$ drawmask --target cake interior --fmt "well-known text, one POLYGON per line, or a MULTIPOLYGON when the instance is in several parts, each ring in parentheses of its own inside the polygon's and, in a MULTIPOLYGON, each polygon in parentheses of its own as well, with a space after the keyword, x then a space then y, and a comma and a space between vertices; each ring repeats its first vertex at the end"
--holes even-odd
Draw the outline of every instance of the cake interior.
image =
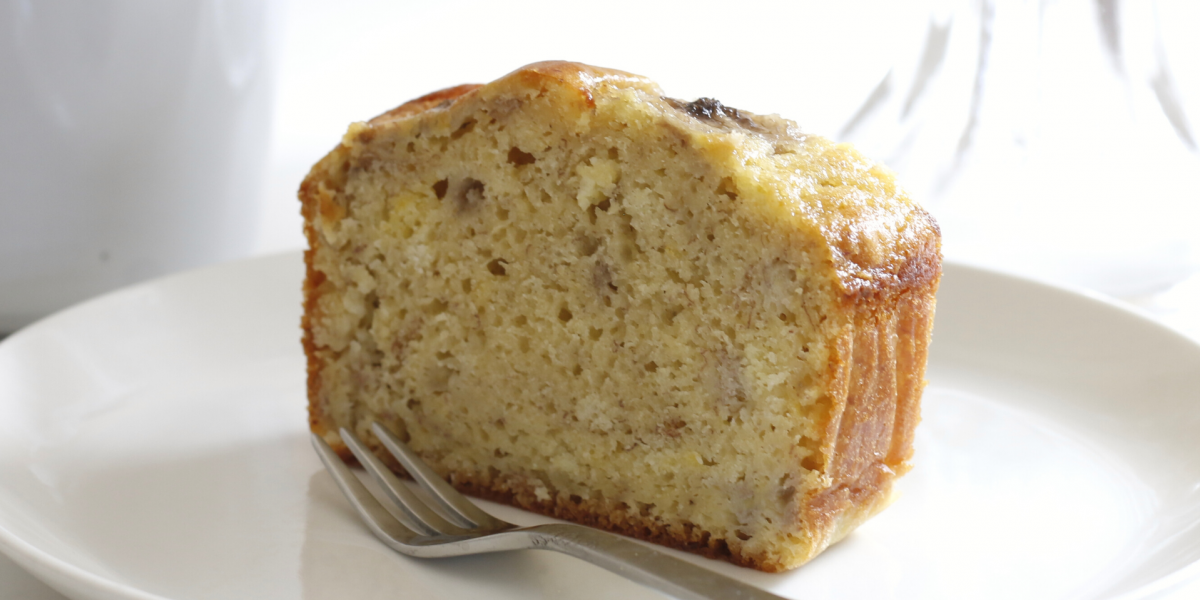
MULTIPOLYGON (((803 563, 832 540, 808 540, 803 503, 830 483, 830 422, 839 374, 829 366, 845 359, 837 345, 851 325, 829 272, 829 254, 787 216, 796 209, 723 166, 681 126, 687 115, 661 116, 661 103, 599 101, 583 129, 576 114, 561 110, 562 97, 534 92, 457 105, 430 118, 383 129, 357 125, 347 135, 355 150, 341 149, 344 172, 321 187, 313 267, 324 275, 315 293, 313 340, 321 364, 319 402, 334 441, 337 423, 371 440, 370 422, 382 421, 460 488, 537 510, 742 557, 739 561, 771 570, 803 563)), ((839 151, 822 140, 764 140, 745 134, 766 149, 759 159, 817 181, 839 151)))

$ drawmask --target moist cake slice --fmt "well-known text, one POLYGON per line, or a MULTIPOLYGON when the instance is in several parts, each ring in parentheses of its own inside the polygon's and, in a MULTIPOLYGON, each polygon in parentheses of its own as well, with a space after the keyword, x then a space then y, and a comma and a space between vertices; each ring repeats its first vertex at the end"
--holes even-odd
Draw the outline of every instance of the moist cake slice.
POLYGON ((336 430, 343 425, 377 446, 368 425, 381 421, 463 492, 769 571, 793 568, 809 560, 890 503, 894 479, 909 470, 940 267, 940 236, 934 221, 898 188, 890 172, 845 146, 802 132, 789 120, 737 110, 705 98, 690 102, 668 98, 652 81, 625 73, 561 61, 529 65, 485 86, 466 85, 435 92, 349 129, 341 144, 315 166, 300 188, 309 247, 303 321, 311 428, 349 458, 336 430))

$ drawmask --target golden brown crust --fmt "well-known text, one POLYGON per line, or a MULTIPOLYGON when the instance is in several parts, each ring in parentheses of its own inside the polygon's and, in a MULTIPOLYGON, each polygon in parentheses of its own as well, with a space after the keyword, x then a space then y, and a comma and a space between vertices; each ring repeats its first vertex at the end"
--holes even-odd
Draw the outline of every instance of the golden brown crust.
POLYGON ((841 263, 837 268, 848 302, 858 303, 884 300, 932 285, 935 292, 941 275, 941 238, 939 226, 924 209, 915 206, 911 227, 899 242, 894 252, 884 258, 864 256, 856 252, 852 241, 858 237, 857 232, 849 231, 830 237, 831 243, 839 250, 838 257, 841 263))
POLYGON ((940 264, 936 270, 936 276, 923 287, 902 297, 899 303, 899 315, 897 325, 897 354, 895 371, 897 375, 897 407, 891 442, 886 461, 889 466, 903 465, 913 457, 915 428, 920 420, 920 402, 926 383, 924 375, 931 340, 936 301, 935 296, 940 280, 940 264))
POLYGON ((838 360, 833 361, 830 387, 833 407, 826 428, 826 445, 820 449, 824 463, 816 466, 832 480, 829 487, 805 499, 800 510, 802 518, 830 535, 823 545, 832 544, 890 503, 892 485, 896 479, 910 470, 915 427, 920 417, 920 398, 925 384, 924 375, 940 273, 940 265, 931 278, 921 286, 886 302, 875 299, 856 306, 853 326, 839 341, 838 360))
POLYGON ((368 124, 377 125, 402 118, 413 116, 433 108, 446 107, 463 96, 482 87, 482 84, 465 84, 436 91, 405 103, 372 119, 368 124))
POLYGON ((320 376, 323 365, 314 341, 313 324, 318 307, 319 294, 318 290, 326 275, 314 267, 314 256, 320 243, 313 224, 316 208, 315 194, 310 189, 314 186, 307 178, 300 189, 301 206, 305 224, 304 228, 309 247, 304 253, 305 267, 305 279, 303 285, 303 311, 301 321, 303 347, 306 357, 309 424, 312 431, 321 435, 326 434, 325 419, 318 401, 321 382, 320 376))
MULTIPOLYGON (((314 321, 319 318, 320 312, 319 300, 326 275, 314 266, 315 256, 321 246, 321 237, 316 229, 316 221, 322 213, 328 213, 332 204, 329 188, 338 185, 338 173, 343 178, 345 173, 344 158, 346 151, 340 146, 316 164, 302 183, 298 195, 301 202, 301 212, 305 222, 304 231, 309 247, 304 253, 306 273, 303 285, 302 343, 305 351, 307 368, 307 385, 309 422, 311 431, 329 439, 328 433, 332 432, 324 407, 320 400, 321 374, 325 366, 316 345, 313 328, 314 321)), ((348 450, 338 442, 334 446, 343 458, 350 456, 348 450)))

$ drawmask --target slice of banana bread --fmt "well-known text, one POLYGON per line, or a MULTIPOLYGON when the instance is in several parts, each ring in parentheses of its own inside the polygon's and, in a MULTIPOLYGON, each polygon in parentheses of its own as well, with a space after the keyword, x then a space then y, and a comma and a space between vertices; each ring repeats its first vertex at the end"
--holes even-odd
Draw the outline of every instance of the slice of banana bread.
POLYGON ((385 423, 461 491, 768 571, 796 568, 889 504, 894 480, 909 469, 940 269, 940 236, 934 221, 898 188, 891 173, 845 146, 803 133, 787 120, 738 111, 709 98, 688 102, 667 98, 654 83, 638 76, 569 62, 531 64, 485 86, 459 86, 425 96, 348 130, 341 144, 315 166, 300 188, 308 242, 303 329, 308 365, 310 426, 346 456, 336 428, 346 426, 376 445, 369 422, 385 423))

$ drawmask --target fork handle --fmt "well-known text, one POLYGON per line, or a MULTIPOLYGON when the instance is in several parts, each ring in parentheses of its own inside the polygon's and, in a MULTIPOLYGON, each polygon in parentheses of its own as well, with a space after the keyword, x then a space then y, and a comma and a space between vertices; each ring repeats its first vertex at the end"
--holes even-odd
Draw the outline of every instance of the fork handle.
POLYGON ((674 557, 658 549, 603 531, 573 524, 549 524, 522 529, 530 536, 532 548, 553 550, 580 558, 626 578, 683 600, 739 599, 754 600, 783 600, 779 596, 674 557))

